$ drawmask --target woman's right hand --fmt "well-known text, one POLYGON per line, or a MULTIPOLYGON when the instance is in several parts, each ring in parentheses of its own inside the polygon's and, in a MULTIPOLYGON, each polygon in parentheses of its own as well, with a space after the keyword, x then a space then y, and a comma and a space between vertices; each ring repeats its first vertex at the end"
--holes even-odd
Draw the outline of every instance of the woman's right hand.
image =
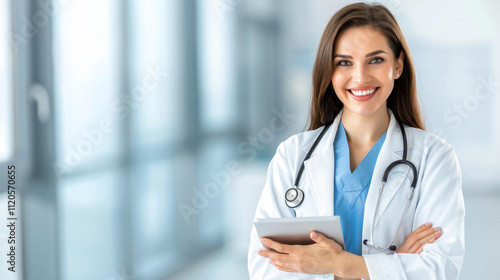
POLYGON ((427 223, 422 225, 410 234, 407 238, 405 242, 397 251, 397 253, 413 253, 420 254, 423 250, 423 246, 426 244, 431 244, 441 236, 442 232, 440 227, 432 228, 432 223, 427 223))

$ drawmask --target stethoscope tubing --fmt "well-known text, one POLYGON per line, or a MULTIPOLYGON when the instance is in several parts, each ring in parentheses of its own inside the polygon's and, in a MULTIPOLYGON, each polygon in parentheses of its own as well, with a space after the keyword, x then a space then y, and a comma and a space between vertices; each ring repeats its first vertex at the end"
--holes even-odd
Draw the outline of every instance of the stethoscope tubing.
MULTIPOLYGON (((401 121, 397 119, 398 124, 401 130, 403 141, 403 159, 392 162, 386 169, 383 175, 381 189, 380 187, 375 210, 372 222, 372 228, 369 242, 366 238, 362 243, 366 245, 381 251, 389 250, 396 251, 396 246, 392 245, 395 241, 400 231, 410 203, 413 196, 417 181, 417 169, 411 162, 407 160, 407 140, 404 127, 401 121), (394 237, 386 247, 380 247, 373 243, 374 237, 375 222, 381 198, 383 192, 384 186, 387 181, 390 171, 396 166, 403 164, 409 166, 412 171, 413 175, 412 181, 410 187, 412 188, 409 196, 401 219, 398 228, 394 237)), ((288 207, 295 208, 302 204, 304 197, 304 193, 298 186, 305 165, 305 161, 309 159, 312 153, 332 123, 325 125, 325 126, 314 142, 303 161, 297 175, 293 188, 288 189, 285 195, 285 202, 288 207)))

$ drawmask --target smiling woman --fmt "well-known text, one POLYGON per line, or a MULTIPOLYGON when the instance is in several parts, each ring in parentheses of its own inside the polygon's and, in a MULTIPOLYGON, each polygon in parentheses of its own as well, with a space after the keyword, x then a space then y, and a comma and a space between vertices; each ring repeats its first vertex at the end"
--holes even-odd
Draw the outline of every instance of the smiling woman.
POLYGON ((387 8, 378 4, 355 3, 344 7, 332 17, 321 38, 313 70, 313 89, 311 101, 309 131, 294 135, 281 144, 269 166, 268 177, 255 215, 257 219, 289 217, 340 216, 345 248, 319 232, 312 231, 310 237, 314 245, 282 244, 264 236, 261 240, 253 228, 248 262, 251 279, 274 279, 292 277, 289 273, 300 273, 300 279, 319 279, 341 277, 353 279, 458 279, 464 255, 464 217, 465 213, 461 182, 461 171, 453 148, 442 139, 424 130, 417 98, 414 69, 410 52, 403 35, 394 17, 387 8), (289 204, 290 198, 285 195, 290 189, 304 194, 298 203, 289 204), (262 244, 274 250, 265 250, 262 244))

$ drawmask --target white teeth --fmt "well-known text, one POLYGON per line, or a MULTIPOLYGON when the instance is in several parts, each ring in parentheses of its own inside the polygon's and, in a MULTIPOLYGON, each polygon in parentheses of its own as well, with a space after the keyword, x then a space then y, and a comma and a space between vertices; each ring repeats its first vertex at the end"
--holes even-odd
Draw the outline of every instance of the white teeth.
POLYGON ((351 90, 352 93, 356 96, 363 96, 371 94, 376 90, 376 88, 371 90, 357 91, 351 90))

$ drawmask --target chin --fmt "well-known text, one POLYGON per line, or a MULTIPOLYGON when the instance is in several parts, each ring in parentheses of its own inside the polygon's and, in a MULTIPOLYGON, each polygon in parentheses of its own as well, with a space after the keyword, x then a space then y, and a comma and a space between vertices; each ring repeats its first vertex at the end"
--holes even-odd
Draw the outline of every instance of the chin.
POLYGON ((373 114, 379 110, 383 106, 373 106, 360 105, 356 106, 345 106, 352 112, 356 114, 364 116, 368 116, 373 114))

